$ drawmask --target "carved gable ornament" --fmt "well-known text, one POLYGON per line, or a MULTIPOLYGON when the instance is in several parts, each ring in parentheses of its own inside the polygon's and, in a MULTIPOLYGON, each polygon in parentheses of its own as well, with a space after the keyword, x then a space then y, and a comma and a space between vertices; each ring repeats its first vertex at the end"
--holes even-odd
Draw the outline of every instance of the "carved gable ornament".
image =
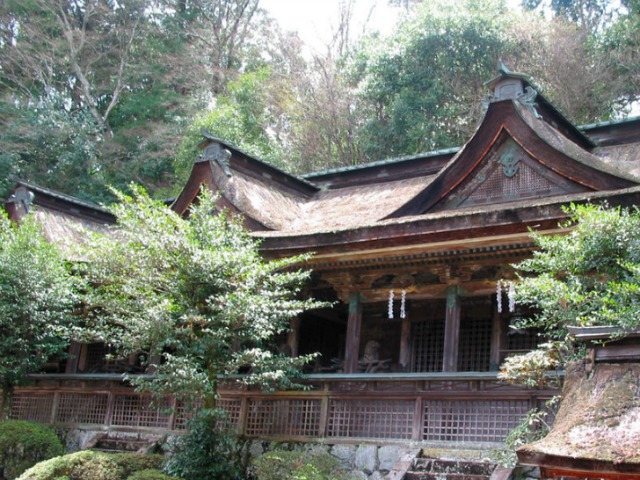
POLYGON ((503 137, 478 164, 474 170, 454 189, 436 205, 433 211, 439 211, 457 208, 509 202, 587 191, 587 188, 569 180, 553 171, 536 160, 511 138, 506 133, 503 137))

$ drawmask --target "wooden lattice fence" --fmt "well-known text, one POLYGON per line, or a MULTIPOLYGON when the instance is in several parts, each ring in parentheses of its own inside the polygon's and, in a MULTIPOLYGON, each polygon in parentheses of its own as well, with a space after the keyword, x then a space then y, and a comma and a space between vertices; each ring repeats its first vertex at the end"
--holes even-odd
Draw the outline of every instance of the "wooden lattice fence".
MULTIPOLYGON (((311 389, 303 391, 267 393, 243 388, 233 381, 223 383, 217 405, 226 411, 230 423, 237 433, 248 438, 307 441, 319 438, 330 438, 342 443, 365 439, 374 440, 413 441, 453 444, 482 444, 502 442, 509 431, 520 422, 530 408, 537 407, 557 392, 522 389, 498 382, 494 373, 420 374, 336 375, 310 376, 311 389)), ((185 404, 168 397, 160 406, 152 407, 150 398, 126 386, 118 375, 44 375, 36 377, 34 386, 15 390, 9 410, 11 418, 29 420, 69 427, 148 431, 186 431, 189 419, 203 403, 197 399, 185 404)))

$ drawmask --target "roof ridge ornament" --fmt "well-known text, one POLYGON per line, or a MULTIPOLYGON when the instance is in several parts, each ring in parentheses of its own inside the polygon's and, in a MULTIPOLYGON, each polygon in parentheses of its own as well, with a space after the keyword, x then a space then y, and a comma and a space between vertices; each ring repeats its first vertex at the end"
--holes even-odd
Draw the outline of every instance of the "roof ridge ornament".
POLYGON ((543 118, 536 110, 537 103, 535 101, 539 93, 531 86, 526 86, 523 91, 519 91, 513 96, 505 95, 487 94, 483 100, 482 99, 483 114, 487 111, 490 104, 504 100, 511 99, 515 99, 520 103, 531 113, 538 119, 543 118))
POLYGON ((229 160, 232 154, 228 149, 223 148, 221 144, 216 142, 212 142, 204 148, 203 153, 201 157, 201 161, 214 161, 221 167, 227 177, 231 176, 231 173, 229 160))
POLYGON ((516 98, 523 106, 533 114, 536 118, 540 119, 543 117, 536 111, 536 104, 535 100, 538 94, 538 93, 534 88, 530 86, 526 86, 523 93, 518 94, 516 98))
POLYGON ((35 197, 35 194, 24 186, 19 186, 14 192, 8 199, 6 203, 12 203, 16 205, 16 208, 21 209, 24 214, 29 214, 31 206, 35 197))
POLYGON ((489 104, 505 100, 515 100, 519 102, 538 119, 542 118, 536 109, 536 99, 539 93, 533 88, 527 76, 523 74, 512 72, 499 60, 497 67, 499 75, 485 84, 491 91, 482 102, 484 114, 488 108, 489 104))

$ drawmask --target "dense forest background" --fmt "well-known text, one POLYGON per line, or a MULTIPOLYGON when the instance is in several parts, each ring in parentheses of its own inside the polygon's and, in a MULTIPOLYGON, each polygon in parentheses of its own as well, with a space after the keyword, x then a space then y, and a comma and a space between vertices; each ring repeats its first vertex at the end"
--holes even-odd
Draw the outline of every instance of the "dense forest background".
POLYGON ((107 184, 123 190, 131 181, 142 185, 159 198, 171 197, 182 184, 196 155, 201 128, 288 172, 299 174, 461 145, 471 134, 482 114, 483 83, 495 76, 498 60, 511 70, 529 74, 543 92, 576 124, 620 118, 631 113, 640 93, 640 0, 522 0, 522 10, 509 9, 502 0, 388 0, 403 13, 394 33, 384 37, 374 32, 358 37, 349 29, 354 0, 339 0, 340 18, 324 51, 304 55, 302 42, 296 33, 285 31, 260 6, 260 0, 0 0, 0 189, 7 188, 12 175, 88 200, 107 203, 112 200, 107 184))

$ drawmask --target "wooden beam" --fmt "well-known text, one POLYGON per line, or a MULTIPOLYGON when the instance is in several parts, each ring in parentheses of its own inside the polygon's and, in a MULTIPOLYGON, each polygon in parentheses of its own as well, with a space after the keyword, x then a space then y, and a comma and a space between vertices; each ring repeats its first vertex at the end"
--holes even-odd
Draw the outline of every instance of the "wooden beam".
POLYGON ((288 333, 287 344, 290 351, 290 355, 294 358, 298 356, 299 346, 299 340, 301 319, 297 316, 290 320, 290 330, 288 333))
POLYGON ((349 300, 349 311, 347 327, 345 355, 344 368, 344 373, 356 373, 358 370, 358 364, 360 337, 362 318, 362 304, 359 292, 351 292, 349 300))
POLYGON ((69 354, 66 365, 65 369, 65 373, 69 374, 74 373, 78 373, 78 368, 80 357, 81 352, 82 344, 76 341, 71 341, 68 352, 69 354))
POLYGON ((447 295, 445 325, 444 354, 443 367, 443 371, 448 372, 452 372, 457 371, 459 336, 461 313, 461 304, 459 291, 460 287, 457 285, 450 285, 447 290, 447 295))

